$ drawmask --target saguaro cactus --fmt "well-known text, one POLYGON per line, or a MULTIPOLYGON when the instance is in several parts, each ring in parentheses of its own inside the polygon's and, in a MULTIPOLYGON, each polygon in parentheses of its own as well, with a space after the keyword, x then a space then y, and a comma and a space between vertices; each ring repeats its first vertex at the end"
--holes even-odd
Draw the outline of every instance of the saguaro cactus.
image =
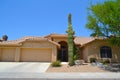
POLYGON ((68 56, 69 64, 70 66, 74 65, 73 59, 74 49, 74 41, 73 43, 74 36, 74 32, 72 26, 71 18, 71 14, 69 14, 68 17, 68 28, 66 32, 67 32, 68 36, 68 52, 69 58, 68 56))

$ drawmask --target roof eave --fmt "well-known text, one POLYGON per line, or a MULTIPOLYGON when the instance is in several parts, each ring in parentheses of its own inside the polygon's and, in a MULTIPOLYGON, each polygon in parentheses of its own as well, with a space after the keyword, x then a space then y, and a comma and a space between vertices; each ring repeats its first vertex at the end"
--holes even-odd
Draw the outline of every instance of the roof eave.
POLYGON ((8 46, 15 46, 13 47, 17 46, 21 46, 23 44, 0 44, 0 47, 5 46, 5 47, 8 46))
POLYGON ((60 44, 57 43, 48 39, 47 41, 48 41, 53 44, 60 48, 60 44))

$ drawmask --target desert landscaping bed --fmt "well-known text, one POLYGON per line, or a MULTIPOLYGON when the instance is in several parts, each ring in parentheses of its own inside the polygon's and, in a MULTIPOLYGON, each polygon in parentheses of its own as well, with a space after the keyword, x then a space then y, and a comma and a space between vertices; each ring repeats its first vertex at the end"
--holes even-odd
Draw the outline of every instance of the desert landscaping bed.
POLYGON ((68 64, 62 64, 62 66, 60 67, 52 67, 50 66, 47 70, 46 72, 110 72, 102 69, 103 68, 99 68, 96 66, 92 66, 92 65, 88 63, 89 64, 78 65, 72 66, 68 66, 68 64))

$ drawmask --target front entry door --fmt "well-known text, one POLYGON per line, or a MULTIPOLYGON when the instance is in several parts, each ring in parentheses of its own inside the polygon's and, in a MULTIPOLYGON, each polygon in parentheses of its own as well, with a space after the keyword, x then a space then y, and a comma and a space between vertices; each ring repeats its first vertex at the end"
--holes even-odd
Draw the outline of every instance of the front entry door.
POLYGON ((63 62, 67 62, 68 60, 68 55, 67 46, 61 46, 61 50, 60 48, 58 55, 58 60, 62 61, 63 62))

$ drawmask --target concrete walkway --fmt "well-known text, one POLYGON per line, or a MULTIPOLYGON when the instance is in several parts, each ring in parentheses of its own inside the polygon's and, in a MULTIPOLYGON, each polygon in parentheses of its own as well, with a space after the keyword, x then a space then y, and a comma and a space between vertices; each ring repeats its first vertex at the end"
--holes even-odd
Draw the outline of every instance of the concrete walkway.
POLYGON ((120 80, 120 73, 3 73, 1 74, 0 75, 0 80, 120 80))

